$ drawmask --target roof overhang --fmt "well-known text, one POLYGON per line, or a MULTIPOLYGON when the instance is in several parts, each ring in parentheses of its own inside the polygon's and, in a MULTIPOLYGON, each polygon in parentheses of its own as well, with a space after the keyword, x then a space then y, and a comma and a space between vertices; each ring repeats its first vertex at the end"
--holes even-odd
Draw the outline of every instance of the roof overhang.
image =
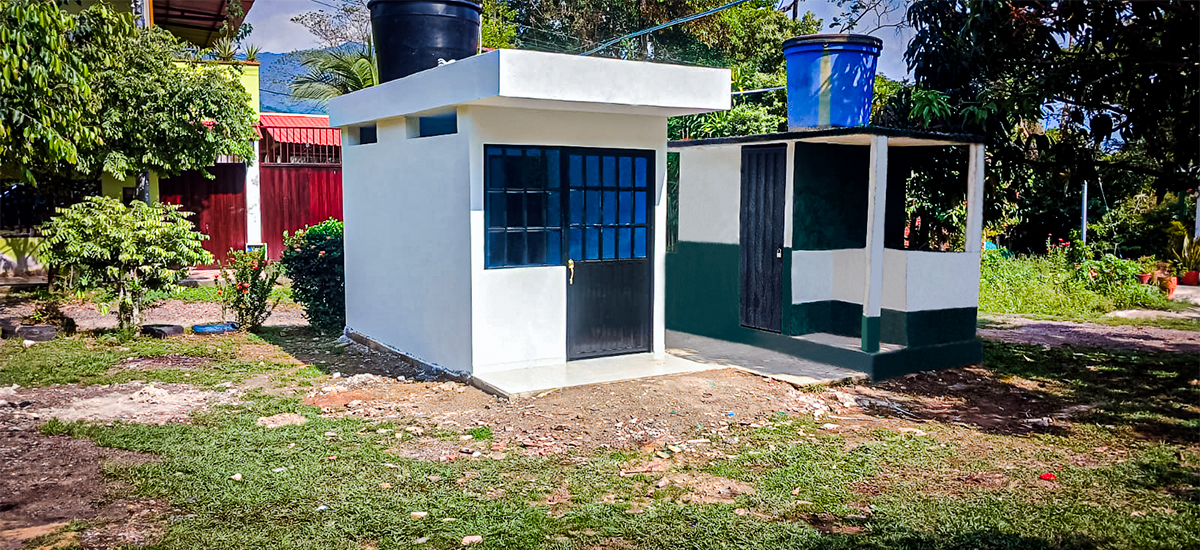
MULTIPOLYGON (((181 39, 201 47, 210 47, 221 36, 220 32, 229 15, 230 0, 152 0, 152 21, 155 26, 162 27, 181 39)), ((241 0, 242 15, 230 21, 232 28, 238 28, 256 0, 241 0)))
POLYGON ((520 50, 494 50, 330 100, 328 107, 331 126, 344 126, 438 110, 454 106, 472 105, 627 114, 668 117, 730 109, 730 71, 726 69, 672 65, 520 50))
POLYGON ((985 138, 977 135, 943 133, 871 126, 860 127, 821 127, 778 133, 692 140, 678 140, 669 142, 668 147, 674 149, 749 144, 761 144, 799 142, 862 146, 869 146, 872 135, 888 137, 888 147, 942 147, 985 143, 985 138))

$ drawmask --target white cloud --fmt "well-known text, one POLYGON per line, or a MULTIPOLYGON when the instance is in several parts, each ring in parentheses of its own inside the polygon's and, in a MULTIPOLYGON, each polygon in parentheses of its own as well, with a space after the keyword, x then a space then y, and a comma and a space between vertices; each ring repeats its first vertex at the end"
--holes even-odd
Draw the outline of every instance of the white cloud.
POLYGON ((253 31, 246 42, 259 45, 265 52, 284 53, 296 50, 308 49, 319 46, 317 40, 301 25, 291 22, 291 18, 300 13, 321 7, 309 0, 258 0, 253 4, 245 21, 253 25, 253 31))

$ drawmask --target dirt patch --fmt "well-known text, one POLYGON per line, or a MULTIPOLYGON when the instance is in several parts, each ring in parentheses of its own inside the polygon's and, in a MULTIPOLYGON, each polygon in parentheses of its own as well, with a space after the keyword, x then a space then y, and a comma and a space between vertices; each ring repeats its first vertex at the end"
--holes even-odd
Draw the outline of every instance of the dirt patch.
POLYGON ((351 416, 413 424, 428 432, 435 429, 457 433, 488 426, 496 440, 508 443, 511 450, 540 455, 574 451, 589 452, 598 448, 629 448, 715 437, 733 427, 765 425, 772 417, 812 413, 819 408, 827 413, 840 405, 827 403, 818 395, 797 390, 790 385, 732 369, 724 369, 695 374, 665 376, 550 391, 533 398, 505 401, 463 384, 400 381, 380 377, 368 385, 350 387, 330 380, 307 396, 304 403, 321 407, 324 415, 331 417, 351 416))
MULTIPOLYGON (((107 493, 100 466, 104 462, 139 464, 155 459, 150 455, 98 448, 90 441, 57 436, 45 436, 5 420, 0 420, 0 529, 5 531, 98 517, 102 510, 95 507, 107 493)), ((9 539, 0 542, 0 548, 20 548, 20 541, 9 539)), ((22 539, 43 534, 32 530, 20 534, 22 539)))
POLYGON ((281 364, 302 365, 302 361, 284 351, 277 346, 270 344, 246 344, 239 347, 237 354, 237 359, 244 361, 268 361, 281 364))
POLYGON ((873 387, 851 387, 847 391, 864 397, 869 409, 877 414, 935 421, 980 429, 984 432, 1002 434, 1061 433, 1066 428, 1062 421, 1084 410, 1070 407, 1060 398, 1042 389, 1038 382, 999 380, 990 370, 978 367, 967 367, 930 372, 914 373, 901 378, 884 381, 873 387))
POLYGON ((738 495, 755 493, 754 487, 748 483, 704 473, 681 473, 666 475, 657 483, 657 487, 677 486, 690 490, 679 499, 682 503, 698 504, 734 504, 738 495))
MULTIPOLYGON (((186 302, 178 300, 169 300, 147 311, 145 324, 175 324, 189 327, 195 324, 217 322, 222 319, 221 304, 206 302, 186 302)), ((115 329, 118 325, 115 313, 103 314, 91 303, 76 303, 62 306, 61 311, 76 322, 77 330, 84 331, 102 329, 115 329)), ((302 307, 294 304, 279 304, 263 326, 307 326, 309 322, 304 318, 302 307)), ((25 300, 15 303, 5 303, 0 313, 0 325, 14 326, 24 317, 33 312, 33 304, 25 300)))
POLYGON ((1111 326, 1092 323, 1079 323, 1055 321, 1042 321, 1013 316, 994 316, 989 319, 994 322, 993 326, 978 329, 977 334, 983 338, 996 341, 1051 346, 1071 345, 1115 349, 1176 352, 1181 353, 1200 353, 1200 332, 1144 326, 1131 326, 1127 325, 1111 326))
POLYGON ((81 545, 86 549, 110 549, 148 546, 160 540, 166 531, 165 522, 172 509, 163 501, 149 500, 137 501, 119 500, 101 510, 96 521, 101 525, 83 531, 78 537, 81 545))
MULTIPOLYGON (((189 421, 191 411, 204 408, 216 402, 230 399, 231 394, 197 390, 191 386, 175 384, 143 384, 136 382, 105 387, 100 395, 79 398, 59 405, 43 408, 37 407, 38 391, 32 390, 23 396, 36 404, 27 412, 46 419, 53 418, 66 422, 81 420, 107 422, 116 420, 147 424, 160 424, 189 421)), ((81 388, 83 394, 91 393, 89 388, 81 388)))

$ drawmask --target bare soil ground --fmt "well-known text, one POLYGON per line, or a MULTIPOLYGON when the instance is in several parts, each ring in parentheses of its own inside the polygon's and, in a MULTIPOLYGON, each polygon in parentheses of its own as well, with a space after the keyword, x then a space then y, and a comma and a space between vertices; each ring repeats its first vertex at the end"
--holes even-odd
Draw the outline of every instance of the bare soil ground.
MULTIPOLYGON (((218 322, 223 319, 220 304, 204 302, 186 302, 178 300, 169 300, 146 312, 145 324, 174 324, 189 327, 196 324, 218 322)), ((115 329, 118 323, 115 313, 102 314, 92 303, 75 303, 62 306, 62 312, 76 321, 77 329, 81 331, 115 329)), ((288 303, 278 305, 264 325, 269 326, 308 326, 300 306, 288 303)), ((20 303, 0 304, 0 325, 15 326, 24 317, 33 313, 33 305, 24 300, 20 303)))
POLYGON ((985 339, 1013 343, 1022 343, 1058 346, 1067 344, 1084 347, 1098 347, 1108 349, 1120 349, 1190 353, 1200 353, 1200 332, 1144 326, 1117 325, 1113 326, 1091 323, 1036 320, 1016 316, 999 315, 991 317, 994 325, 978 329, 978 335, 985 339))

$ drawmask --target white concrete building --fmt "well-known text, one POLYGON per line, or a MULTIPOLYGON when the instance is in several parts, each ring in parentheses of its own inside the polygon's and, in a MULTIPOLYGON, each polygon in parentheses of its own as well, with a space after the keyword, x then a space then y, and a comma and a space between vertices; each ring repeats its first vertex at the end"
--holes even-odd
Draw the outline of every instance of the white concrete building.
POLYGON ((523 376, 544 376, 573 360, 640 353, 649 363, 664 361, 664 278, 667 117, 730 108, 730 71, 512 50, 498 50, 444 65, 332 100, 329 105, 331 125, 341 127, 343 146, 347 332, 440 369, 470 375, 487 384, 523 376))

